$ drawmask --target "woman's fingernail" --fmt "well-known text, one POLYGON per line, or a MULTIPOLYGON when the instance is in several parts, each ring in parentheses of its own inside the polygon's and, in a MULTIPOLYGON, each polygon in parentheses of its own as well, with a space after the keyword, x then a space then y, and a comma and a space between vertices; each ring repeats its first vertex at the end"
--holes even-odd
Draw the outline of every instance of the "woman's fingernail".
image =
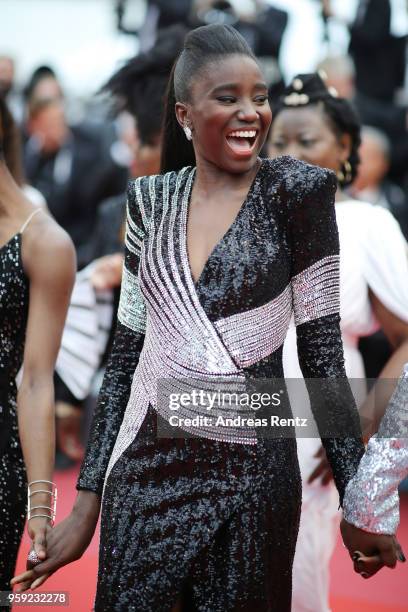
POLYGON ((367 579, 365 578, 369 578, 369 574, 365 572, 361 572, 360 574, 363 578, 367 579))

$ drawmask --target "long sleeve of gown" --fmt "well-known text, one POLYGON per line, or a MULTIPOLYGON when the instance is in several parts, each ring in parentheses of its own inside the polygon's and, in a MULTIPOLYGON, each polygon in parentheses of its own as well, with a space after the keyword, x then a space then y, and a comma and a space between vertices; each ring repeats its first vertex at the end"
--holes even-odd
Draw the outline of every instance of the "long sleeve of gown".
POLYGON ((366 452, 361 461, 357 473, 347 485, 344 501, 344 518, 357 527, 369 532, 381 534, 394 534, 399 524, 399 504, 398 487, 400 483, 408 474, 408 364, 406 364, 403 373, 391 398, 388 408, 380 426, 378 433, 370 439, 366 452))
POLYGON ((356 405, 345 372, 342 341, 340 329, 339 240, 335 214, 334 200, 337 184, 335 175, 327 170, 303 164, 301 168, 294 172, 291 178, 292 207, 292 289, 294 316, 296 326, 299 363, 307 386, 313 414, 333 472, 341 503, 347 483, 355 473, 364 450, 356 405))
POLYGON ((146 197, 143 199, 142 178, 129 183, 127 194, 127 220, 125 244, 125 257, 116 330, 113 343, 93 419, 85 457, 81 467, 77 488, 90 490, 102 495, 104 479, 108 464, 124 414, 129 397, 133 377, 144 342, 146 319, 145 304, 140 290, 138 276, 140 256, 143 240, 148 227, 146 197))

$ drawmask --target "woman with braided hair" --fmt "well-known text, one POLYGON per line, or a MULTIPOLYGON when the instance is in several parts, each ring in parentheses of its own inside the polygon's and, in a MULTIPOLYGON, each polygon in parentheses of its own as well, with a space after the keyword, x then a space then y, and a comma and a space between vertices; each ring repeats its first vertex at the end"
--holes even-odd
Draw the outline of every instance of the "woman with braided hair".
MULTIPOLYGON (((334 171, 338 180, 335 209, 340 241, 340 300, 341 328, 347 376, 353 380, 357 403, 365 401, 362 411, 369 410, 371 395, 365 400, 363 359, 358 349, 358 338, 370 334, 381 326, 393 346, 393 354, 381 374, 382 379, 397 379, 408 356, 408 264, 405 240, 396 221, 388 211, 351 199, 343 190, 355 179, 359 160, 360 123, 350 102, 337 96, 337 91, 327 87, 319 74, 297 75, 286 90, 274 109, 268 152, 272 157, 289 154, 301 160, 334 171)), ((303 483, 302 512, 294 565, 293 608, 295 612, 327 612, 329 608, 329 561, 334 549, 340 517, 336 490, 331 482, 332 474, 323 450, 318 439, 298 437, 298 453, 303 483)), ((290 327, 284 346, 284 368, 286 377, 296 379, 302 376, 297 356, 295 327, 290 327)), ((376 396, 381 418, 392 390, 384 394, 384 386, 377 389, 376 396)), ((367 437, 377 429, 374 423, 373 430, 365 432, 367 437)), ((296 405, 292 401, 292 407, 296 413, 296 405)))

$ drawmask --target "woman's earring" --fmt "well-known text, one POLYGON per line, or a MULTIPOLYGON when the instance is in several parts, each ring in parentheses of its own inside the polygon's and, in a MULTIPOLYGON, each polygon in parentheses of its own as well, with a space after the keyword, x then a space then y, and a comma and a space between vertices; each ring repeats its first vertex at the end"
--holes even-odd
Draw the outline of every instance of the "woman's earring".
POLYGON ((352 172, 352 167, 349 161, 347 159, 343 164, 341 169, 337 171, 337 178, 340 184, 346 183, 350 183, 351 182, 353 177, 352 172))
POLYGON ((338 181, 341 185, 344 182, 345 178, 344 173, 340 170, 339 169, 336 173, 338 181))
POLYGON ((192 131, 190 127, 186 125, 183 128, 184 132, 186 136, 187 140, 191 141, 192 139, 192 131))
POLYGON ((353 175, 352 174, 352 167, 349 161, 347 159, 344 163, 345 177, 346 182, 351 182, 352 180, 353 175))

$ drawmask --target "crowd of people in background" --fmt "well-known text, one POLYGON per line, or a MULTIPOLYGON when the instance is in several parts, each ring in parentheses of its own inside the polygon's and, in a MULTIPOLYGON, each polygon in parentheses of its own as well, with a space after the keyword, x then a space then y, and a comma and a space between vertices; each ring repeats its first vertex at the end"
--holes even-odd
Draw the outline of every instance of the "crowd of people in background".
MULTIPOLYGON (((100 106, 105 114, 104 120, 94 120, 94 114, 85 115, 78 124, 78 117, 70 118, 70 109, 73 103, 51 65, 37 67, 24 87, 18 87, 15 81, 15 65, 12 57, 0 54, 0 91, 21 126, 25 182, 39 191, 36 202, 43 197, 51 213, 71 236, 76 246, 80 269, 92 260, 91 240, 98 208, 104 199, 123 193, 133 163, 134 153, 140 146, 140 130, 144 130, 144 118, 135 127, 119 106, 115 121, 109 116, 106 101, 100 98, 100 106)), ((408 150, 407 130, 408 96, 406 85, 406 38, 408 34, 403 25, 397 30, 397 5, 404 4, 395 0, 354 0, 354 14, 347 16, 350 40, 348 57, 331 54, 320 61, 316 68, 326 73, 326 83, 336 89, 339 95, 353 101, 364 127, 359 176, 353 187, 353 195, 389 209, 407 234, 408 150)), ((135 34, 139 41, 140 53, 152 48, 160 30, 177 22, 187 29, 212 22, 228 23, 238 29, 267 69, 272 104, 283 91, 285 84, 279 65, 280 50, 288 23, 288 13, 269 2, 254 1, 252 12, 240 12, 235 2, 208 0, 175 0, 171 2, 149 0, 144 25, 135 34)), ((345 19, 334 0, 321 0, 323 23, 345 19)), ((144 172, 139 162, 138 175, 144 172)), ((160 117, 159 111, 155 108, 156 117, 160 117)), ((121 1, 123 11, 127 3, 121 1)))
MULTIPOLYGON (((163 101, 171 68, 182 46, 185 35, 192 27, 216 22, 232 25, 242 34, 262 63, 267 75, 272 112, 277 111, 265 156, 280 154, 300 155, 291 144, 287 126, 283 122, 282 96, 314 96, 302 83, 297 87, 295 78, 288 91, 279 63, 281 46, 288 23, 288 16, 279 3, 255 1, 252 14, 240 14, 236 4, 227 1, 149 0, 144 26, 136 34, 141 51, 112 76, 106 74, 106 83, 99 95, 102 120, 87 115, 79 121, 70 115, 71 99, 52 64, 39 66, 22 89, 16 86, 14 60, 0 49, 0 95, 7 103, 19 124, 22 148, 21 163, 16 159, 12 174, 33 204, 44 208, 70 236, 75 247, 78 265, 77 286, 74 290, 54 379, 56 393, 58 464, 63 467, 82 458, 88 424, 114 328, 119 299, 124 247, 126 207, 125 192, 128 179, 158 173, 160 169, 163 101)), ((348 200, 350 217, 341 227, 341 245, 353 231, 353 213, 356 223, 373 224, 379 232, 382 217, 376 209, 384 209, 394 217, 404 236, 408 240, 408 133, 407 30, 396 25, 397 2, 393 0, 356 0, 354 14, 346 16, 350 37, 349 55, 330 54, 321 59, 315 70, 335 99, 342 98, 356 111, 361 128, 361 142, 349 142, 360 162, 353 169, 353 180, 344 180, 344 197, 348 200)), ((351 317, 352 350, 358 345, 364 364, 355 376, 376 378, 393 355, 408 340, 406 330, 386 333, 393 327, 379 316, 382 328, 367 321, 357 331, 351 317)), ((353 135, 353 128, 340 113, 335 114, 329 110, 315 129, 353 135)), ((321 0, 321 15, 324 23, 346 19, 330 0, 321 0)), ((363 248, 376 249, 375 241, 395 243, 394 225, 385 232, 363 248)), ((301 143, 305 151, 313 149, 313 136, 306 135, 301 143)), ((395 310, 404 302, 406 291, 401 289, 395 310)), ((325 166, 324 155, 315 163, 325 166)), ((399 278, 401 285, 408 280, 399 278)))

